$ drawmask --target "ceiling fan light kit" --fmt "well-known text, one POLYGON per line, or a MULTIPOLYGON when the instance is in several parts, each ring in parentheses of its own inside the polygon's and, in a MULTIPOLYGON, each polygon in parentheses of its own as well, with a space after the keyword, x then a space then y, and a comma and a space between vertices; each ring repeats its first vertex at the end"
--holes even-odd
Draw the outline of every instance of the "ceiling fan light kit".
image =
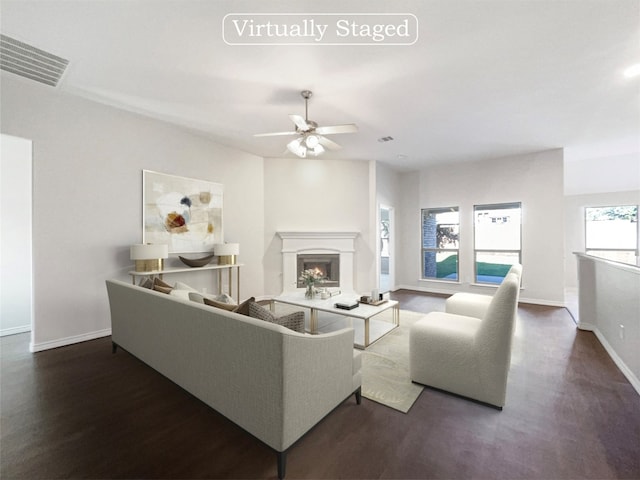
POLYGON ((301 95, 305 101, 305 118, 295 114, 288 115, 295 125, 295 131, 258 134, 253 136, 266 136, 299 135, 296 139, 287 144, 287 149, 294 154, 301 158, 306 158, 308 155, 317 156, 325 152, 326 149, 335 150, 342 148, 341 146, 329 139, 323 136, 324 135, 343 133, 353 133, 358 131, 357 125, 353 124, 336 125, 319 127, 317 123, 308 119, 308 100, 312 96, 312 92, 308 90, 302 90, 301 95))
POLYGON ((318 138, 312 134, 307 136, 304 136, 290 142, 287 146, 288 150, 300 157, 304 158, 308 155, 317 156, 323 153, 325 150, 322 145, 320 145, 318 138))

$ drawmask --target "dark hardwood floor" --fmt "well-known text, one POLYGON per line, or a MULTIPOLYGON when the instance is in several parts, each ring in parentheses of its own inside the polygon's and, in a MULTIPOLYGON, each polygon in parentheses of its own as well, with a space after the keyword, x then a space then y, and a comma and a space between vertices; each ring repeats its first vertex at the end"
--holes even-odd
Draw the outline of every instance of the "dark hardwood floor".
MULTIPOLYGON (((288 455, 287 478, 332 479, 423 479, 430 478, 453 479, 640 479, 640 398, 591 333, 578 331, 566 309, 529 305, 520 305, 506 404, 503 412, 438 391, 426 388, 407 415, 364 399, 359 407, 351 396, 292 447, 288 455)), ((111 353, 110 337, 35 354, 28 353, 28 334, 1 338, 0 471, 1 479, 110 478, 276 478, 276 465, 273 451, 126 352, 111 353)), ((424 312, 443 308, 444 297, 403 291, 394 294, 404 308, 424 312)))

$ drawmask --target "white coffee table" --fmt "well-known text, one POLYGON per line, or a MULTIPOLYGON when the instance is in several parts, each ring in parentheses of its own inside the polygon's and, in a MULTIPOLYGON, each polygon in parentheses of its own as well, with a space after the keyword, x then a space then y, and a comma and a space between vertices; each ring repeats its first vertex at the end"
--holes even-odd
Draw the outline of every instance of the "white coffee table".
POLYGON ((341 315, 346 317, 363 320, 364 322, 364 345, 355 344, 356 347, 365 348, 371 344, 370 339, 370 319, 375 316, 389 309, 393 309, 392 315, 393 327, 385 332, 382 336, 399 326, 399 301, 389 300, 377 306, 360 303, 359 306, 351 310, 342 309, 335 307, 335 303, 342 302, 350 303, 360 297, 355 293, 345 293, 325 299, 317 297, 313 299, 306 299, 303 291, 292 292, 284 293, 279 296, 272 298, 272 302, 286 304, 295 306, 305 308, 310 310, 310 333, 314 334, 318 333, 318 312, 324 312, 341 315))

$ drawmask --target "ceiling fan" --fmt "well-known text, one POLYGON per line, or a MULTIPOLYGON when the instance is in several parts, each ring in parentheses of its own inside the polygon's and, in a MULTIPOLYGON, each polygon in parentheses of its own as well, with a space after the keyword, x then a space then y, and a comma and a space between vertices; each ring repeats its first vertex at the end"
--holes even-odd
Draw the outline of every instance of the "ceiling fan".
POLYGON ((354 124, 348 124, 328 126, 320 126, 315 122, 308 119, 308 100, 312 96, 312 92, 308 90, 302 90, 301 95, 305 101, 305 117, 292 114, 288 116, 296 126, 294 131, 257 134, 253 135, 257 137, 270 136, 295 135, 299 137, 287 144, 287 149, 299 157, 303 158, 309 155, 317 156, 324 152, 326 148, 332 150, 336 150, 342 148, 341 146, 329 139, 323 136, 324 135, 343 133, 353 133, 358 131, 358 127, 354 124))

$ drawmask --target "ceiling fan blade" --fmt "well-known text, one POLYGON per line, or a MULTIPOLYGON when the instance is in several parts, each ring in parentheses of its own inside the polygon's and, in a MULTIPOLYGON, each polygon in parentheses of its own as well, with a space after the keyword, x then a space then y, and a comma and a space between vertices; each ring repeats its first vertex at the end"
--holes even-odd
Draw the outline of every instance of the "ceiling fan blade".
POLYGON ((322 136, 318 136, 319 142, 321 145, 331 150, 337 150, 342 148, 340 145, 327 138, 322 136))
POLYGON ((289 117, 294 123, 297 126, 299 130, 303 131, 307 131, 311 128, 309 124, 308 125, 304 118, 298 115, 290 114, 289 117))
POLYGON ((358 132, 358 127, 354 124, 343 124, 345 125, 324 126, 315 128, 316 133, 324 135, 325 134, 351 133, 358 132))
POLYGON ((297 133, 299 132, 290 131, 288 132, 279 132, 269 133, 255 134, 252 136, 257 137, 278 136, 293 135, 299 134, 297 133))

